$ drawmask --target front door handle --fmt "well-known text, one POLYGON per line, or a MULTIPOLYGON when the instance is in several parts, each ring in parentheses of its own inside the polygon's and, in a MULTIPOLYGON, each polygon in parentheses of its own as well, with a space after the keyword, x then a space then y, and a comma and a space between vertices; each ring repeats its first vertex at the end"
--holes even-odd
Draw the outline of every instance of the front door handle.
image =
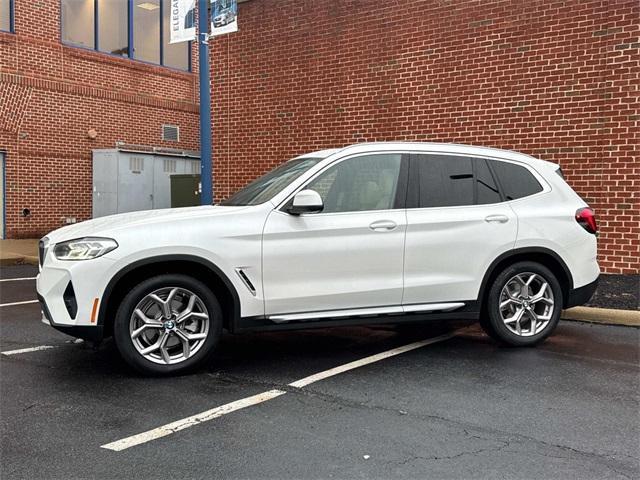
POLYGON ((398 226, 395 222, 387 220, 382 220, 371 223, 369 227, 371 230, 378 231, 389 231, 393 230, 398 226))
POLYGON ((490 222, 505 223, 509 221, 509 218, 505 215, 490 215, 484 218, 486 222, 490 222))

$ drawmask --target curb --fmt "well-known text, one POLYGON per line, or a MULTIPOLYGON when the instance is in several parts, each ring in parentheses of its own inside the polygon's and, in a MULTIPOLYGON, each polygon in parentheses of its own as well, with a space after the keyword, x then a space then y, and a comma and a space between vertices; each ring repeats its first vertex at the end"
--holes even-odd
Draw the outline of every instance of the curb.
POLYGON ((33 256, 15 255, 9 254, 9 255, 0 259, 0 266, 8 266, 23 265, 27 264, 28 265, 33 265, 37 266, 39 263, 38 257, 33 256))
POLYGON ((575 307, 563 311, 561 318, 564 320, 569 320, 586 322, 610 325, 618 325, 640 327, 640 311, 628 310, 621 310, 601 308, 591 307, 575 307))

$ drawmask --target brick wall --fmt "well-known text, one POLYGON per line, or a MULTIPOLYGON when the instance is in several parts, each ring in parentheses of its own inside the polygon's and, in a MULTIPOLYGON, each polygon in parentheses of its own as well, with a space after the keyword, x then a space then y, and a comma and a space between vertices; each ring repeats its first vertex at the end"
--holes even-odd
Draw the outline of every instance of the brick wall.
POLYGON ((301 152, 364 141, 405 140, 457 142, 518 150, 561 165, 573 187, 596 209, 601 228, 600 264, 609 273, 638 273, 640 269, 640 161, 639 157, 640 1, 543 0, 478 1, 460 0, 402 1, 352 0, 254 0, 240 5, 239 33, 215 39, 211 55, 212 65, 216 198, 223 198, 268 169, 301 152))
POLYGON ((0 151, 6 151, 6 233, 8 238, 37 237, 62 225, 65 217, 75 217, 79 220, 91 219, 92 199, 91 151, 95 148, 114 148, 116 141, 145 145, 199 150, 197 75, 173 70, 83 49, 62 45, 60 41, 60 14, 58 1, 37 2, 16 0, 15 5, 15 34, 0 32, 0 151), (180 125, 180 143, 161 141, 161 127, 163 123, 180 125), (26 219, 20 215, 23 208, 29 208, 33 214, 26 219), (91 140, 87 133, 91 129, 97 130, 97 138, 91 140))

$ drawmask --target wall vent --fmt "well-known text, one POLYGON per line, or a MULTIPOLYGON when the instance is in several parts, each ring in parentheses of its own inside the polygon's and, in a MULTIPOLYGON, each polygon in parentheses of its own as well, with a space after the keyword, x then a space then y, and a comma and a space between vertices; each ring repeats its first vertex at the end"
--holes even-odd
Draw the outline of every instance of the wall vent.
POLYGON ((129 167, 131 172, 134 173, 142 173, 140 172, 144 170, 144 157, 131 156, 129 159, 129 167))
POLYGON ((174 159, 164 159, 163 162, 163 169, 165 173, 175 173, 176 171, 177 165, 177 161, 174 159))
POLYGON ((163 124, 162 127, 162 140, 167 141, 171 141, 175 142, 179 141, 179 127, 175 125, 163 124))
POLYGON ((190 161, 191 167, 191 174, 200 174, 201 172, 201 166, 199 161, 192 161, 191 163, 190 161))

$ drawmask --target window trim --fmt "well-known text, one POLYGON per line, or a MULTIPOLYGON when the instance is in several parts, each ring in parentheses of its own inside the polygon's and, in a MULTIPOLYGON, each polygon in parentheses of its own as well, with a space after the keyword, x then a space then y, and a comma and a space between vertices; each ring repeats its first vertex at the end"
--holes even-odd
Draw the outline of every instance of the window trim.
MULTIPOLYGON (((192 69, 193 65, 192 56, 192 41, 187 41, 187 70, 170 66, 164 64, 164 33, 163 29, 164 3, 171 0, 159 0, 160 29, 159 42, 160 63, 156 63, 141 59, 136 59, 133 51, 134 39, 134 27, 133 23, 134 7, 134 0, 127 0, 127 35, 128 43, 127 48, 128 56, 119 55, 99 50, 99 11, 98 4, 100 0, 93 0, 94 4, 94 47, 88 47, 79 45, 63 40, 62 0, 58 1, 60 15, 59 32, 60 43, 65 46, 71 47, 93 52, 115 58, 132 61, 147 65, 164 68, 177 72, 188 73, 193 73, 192 69)), ((12 7, 15 0, 9 0, 12 7)))
MULTIPOLYGON (((410 153, 409 166, 410 171, 406 207, 406 209, 417 210, 448 209, 485 207, 496 205, 502 205, 529 199, 544 194, 549 193, 552 189, 548 182, 538 173, 536 169, 526 163, 506 158, 466 153, 438 151, 414 151, 410 153), (474 159, 484 159, 487 163, 488 167, 500 193, 501 201, 497 203, 445 206, 419 207, 419 177, 411 170, 416 168, 415 164, 418 160, 417 157, 421 155, 448 156, 453 156, 470 158, 472 162, 472 166, 475 180, 476 171, 474 159), (491 161, 499 161, 513 164, 525 168, 531 173, 542 188, 542 190, 531 195, 508 201, 504 195, 504 191, 500 182, 491 165, 491 161)), ((474 202, 478 201, 474 191, 474 202)))
POLYGON ((274 210, 280 213, 290 216, 286 209, 297 193, 303 190, 318 177, 331 168, 347 160, 363 156, 382 155, 400 155, 400 167, 397 187, 396 188, 396 197, 394 200, 393 208, 374 210, 363 210, 340 212, 322 212, 301 214, 300 217, 360 214, 374 212, 390 212, 406 209, 408 191, 410 182, 409 177, 409 168, 410 156, 412 152, 404 151, 388 150, 390 151, 376 151, 355 153, 335 160, 326 165, 305 180, 288 195, 276 206, 274 210))
POLYGON ((5 30, 0 28, 0 32, 5 33, 10 33, 14 34, 15 32, 15 0, 9 0, 9 30, 5 30))

